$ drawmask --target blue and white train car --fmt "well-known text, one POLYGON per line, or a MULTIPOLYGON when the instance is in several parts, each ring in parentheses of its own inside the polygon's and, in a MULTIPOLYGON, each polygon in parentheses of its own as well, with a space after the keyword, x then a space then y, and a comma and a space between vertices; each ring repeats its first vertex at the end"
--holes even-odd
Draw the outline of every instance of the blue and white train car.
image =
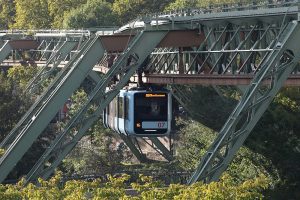
POLYGON ((136 90, 121 90, 118 96, 112 100, 108 106, 104 109, 103 116, 103 121, 105 126, 108 127, 121 134, 136 136, 145 136, 149 137, 154 136, 162 136, 169 135, 171 131, 172 109, 172 99, 171 95, 169 91, 158 91, 136 90))

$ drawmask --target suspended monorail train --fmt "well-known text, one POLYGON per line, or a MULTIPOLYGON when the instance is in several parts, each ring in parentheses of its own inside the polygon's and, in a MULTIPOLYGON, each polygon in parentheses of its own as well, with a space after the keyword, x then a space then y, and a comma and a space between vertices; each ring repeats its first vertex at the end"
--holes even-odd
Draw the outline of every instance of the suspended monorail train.
POLYGON ((164 136, 169 135, 171 131, 172 109, 172 98, 170 92, 166 90, 155 91, 143 90, 131 89, 133 90, 121 90, 118 96, 112 100, 108 106, 104 109, 103 114, 103 122, 105 127, 110 128, 119 133, 129 136, 145 136, 149 137, 154 136, 164 136))

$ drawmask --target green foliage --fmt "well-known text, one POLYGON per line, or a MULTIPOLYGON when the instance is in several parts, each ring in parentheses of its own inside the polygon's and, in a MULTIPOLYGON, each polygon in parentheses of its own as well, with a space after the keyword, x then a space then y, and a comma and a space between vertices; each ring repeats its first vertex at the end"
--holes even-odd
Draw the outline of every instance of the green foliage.
POLYGON ((141 175, 139 182, 131 184, 133 189, 137 192, 134 196, 127 196, 125 190, 127 186, 125 183, 131 178, 127 175, 123 175, 116 177, 108 176, 108 180, 105 184, 99 179, 89 182, 74 180, 68 181, 62 185, 61 182, 61 174, 59 174, 46 181, 39 179, 39 187, 32 184, 24 185, 23 179, 15 185, 0 185, 0 195, 2 200, 13 199, 43 199, 51 200, 64 199, 68 200, 87 199, 93 199, 98 200, 107 199, 111 200, 118 199, 134 199, 141 200, 156 199, 160 200, 171 199, 190 199, 188 200, 198 199, 259 199, 263 198, 262 192, 268 188, 269 182, 267 178, 261 175, 256 178, 246 181, 241 184, 237 184, 227 175, 223 176, 220 182, 214 182, 210 184, 197 183, 190 186, 176 184, 172 184, 168 187, 162 186, 159 182, 153 181, 151 177, 141 175))
POLYGON ((83 28, 87 28, 105 26, 112 26, 118 24, 116 15, 112 12, 112 8, 111 4, 103 0, 88 0, 87 3, 76 9, 71 10, 71 11, 64 16, 64 28, 76 28, 74 29, 83 28))
MULTIPOLYGON (((174 2, 169 4, 166 8, 167 11, 172 10, 190 8, 209 8, 209 6, 220 5, 224 5, 240 3, 251 3, 254 1, 248 0, 177 0, 174 2)), ((267 2, 264 0, 259 0, 255 2, 258 4, 264 4, 267 2)))
MULTIPOLYGON (((184 125, 180 132, 180 137, 178 147, 178 159, 182 167, 188 170, 193 170, 197 165, 199 161, 206 151, 216 136, 215 132, 199 123, 192 121, 182 121, 184 125)), ((274 186, 278 181, 278 173, 272 163, 263 156, 259 154, 253 152, 246 147, 242 147, 238 152, 235 158, 228 168, 228 172, 235 181, 239 183, 249 179, 254 178, 258 176, 258 174, 265 174, 271 181, 274 186)))
POLYGON ((173 0, 159 0, 161 1, 155 0, 115 0, 113 4, 113 10, 118 16, 121 22, 122 23, 126 23, 131 20, 132 20, 141 15, 160 12, 164 10, 167 5, 171 2, 173 2, 173 0))
POLYGON ((268 180, 265 176, 261 175, 254 179, 246 181, 240 184, 236 185, 233 179, 229 176, 225 174, 219 182, 213 182, 209 184, 204 184, 200 182, 194 184, 189 187, 174 198, 175 200, 188 199, 202 199, 206 200, 213 199, 229 199, 227 200, 234 199, 261 199, 264 197, 261 193, 264 189, 268 188, 268 180))
POLYGON ((21 86, 30 75, 31 74, 26 72, 18 73, 22 71, 19 67, 15 67, 10 69, 8 75, 0 72, 0 134, 0 141, 2 141, 9 132, 20 118, 27 108, 30 103, 30 99, 22 95, 22 90, 21 86))
POLYGON ((0 158, 5 152, 5 150, 4 149, 0 149, 0 158))
POLYGON ((300 112, 300 106, 298 100, 300 100, 300 95, 299 88, 286 88, 281 91, 281 92, 277 94, 274 100, 274 102, 283 106, 293 112, 300 112))
POLYGON ((15 8, 14 4, 12 0, 1 0, 0 3, 0 28, 3 29, 8 29, 13 23, 14 22, 15 8))
POLYGON ((187 102, 187 110, 195 120, 200 122, 206 126, 216 131, 220 130, 229 115, 237 102, 233 97, 236 97, 237 95, 236 89, 232 89, 228 90, 228 89, 219 88, 220 91, 218 93, 213 87, 203 86, 185 86, 183 85, 179 87, 183 91, 187 93, 192 100, 187 102), (219 95, 223 95, 222 97, 219 95))
MULTIPOLYGON (((112 134, 111 130, 103 128, 102 121, 100 118, 97 123, 93 124, 95 125, 89 129, 86 134, 63 162, 63 170, 68 174, 82 174, 110 172, 112 170, 117 167, 122 160, 122 152, 118 152, 114 147, 113 149, 113 144, 116 142, 112 134)), ((84 90, 80 89, 71 97, 71 105, 68 112, 69 117, 73 116, 82 106, 87 99, 87 95, 84 90)))
POLYGON ((28 83, 34 76, 37 73, 38 69, 36 66, 23 66, 19 65, 21 66, 16 66, 9 69, 7 74, 8 80, 9 80, 13 83, 16 88, 20 88, 21 90, 25 89, 25 88, 28 83))
POLYGON ((174 10, 188 8, 197 6, 196 5, 196 0, 194 1, 180 0, 176 0, 176 1, 170 4, 166 7, 166 10, 169 11, 174 10))
POLYGON ((17 21, 13 24, 12 28, 25 29, 35 29, 50 28, 51 21, 50 20, 48 8, 48 4, 47 0, 15 0, 16 8, 16 12, 15 21, 17 21))
POLYGON ((113 148, 113 144, 116 143, 113 136, 112 137, 111 131, 103 128, 101 120, 100 120, 89 130, 89 134, 83 138, 67 157, 63 162, 63 167, 65 172, 69 174, 82 174, 99 173, 110 172, 116 169, 120 164, 122 160, 124 152, 118 152, 117 149, 113 148))
POLYGON ((246 146, 254 151, 267 157, 275 166, 280 176, 280 181, 270 193, 270 199, 281 199, 285 198, 292 199, 297 199, 300 186, 300 173, 299 169, 300 163, 300 126, 299 122, 300 114, 299 108, 300 104, 300 93, 299 88, 283 88, 276 96, 273 103, 272 103, 267 111, 258 123, 250 136, 246 141, 246 146))
POLYGON ((63 22, 64 17, 70 10, 75 9, 81 6, 86 3, 86 0, 63 0, 65 1, 59 0, 48 0, 48 6, 49 14, 51 18, 51 27, 54 28, 63 28, 63 22))

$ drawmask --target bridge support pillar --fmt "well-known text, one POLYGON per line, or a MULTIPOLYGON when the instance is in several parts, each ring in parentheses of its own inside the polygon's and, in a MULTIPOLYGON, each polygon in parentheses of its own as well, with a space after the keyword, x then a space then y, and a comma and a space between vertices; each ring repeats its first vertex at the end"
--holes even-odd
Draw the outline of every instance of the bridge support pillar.
POLYGON ((209 148, 208 150, 201 160, 194 173, 188 182, 190 184, 200 180, 208 183, 212 181, 217 181, 221 175, 223 171, 225 171, 235 154, 242 145, 252 130, 271 102, 299 61, 300 57, 300 46, 295 42, 300 34, 300 26, 298 21, 292 21, 282 30, 276 40, 272 51, 269 52, 251 83, 243 95, 240 101, 231 114, 216 138, 209 148), (268 81, 268 86, 262 84, 268 81))

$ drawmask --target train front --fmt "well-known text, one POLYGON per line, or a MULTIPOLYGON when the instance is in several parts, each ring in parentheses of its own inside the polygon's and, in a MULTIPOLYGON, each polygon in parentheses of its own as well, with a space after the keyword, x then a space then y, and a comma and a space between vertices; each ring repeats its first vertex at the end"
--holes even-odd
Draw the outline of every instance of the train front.
POLYGON ((136 135, 145 135, 149 136, 166 135, 170 133, 171 127, 171 107, 172 109, 171 101, 171 97, 169 92, 138 92, 134 94, 134 131, 136 135))

